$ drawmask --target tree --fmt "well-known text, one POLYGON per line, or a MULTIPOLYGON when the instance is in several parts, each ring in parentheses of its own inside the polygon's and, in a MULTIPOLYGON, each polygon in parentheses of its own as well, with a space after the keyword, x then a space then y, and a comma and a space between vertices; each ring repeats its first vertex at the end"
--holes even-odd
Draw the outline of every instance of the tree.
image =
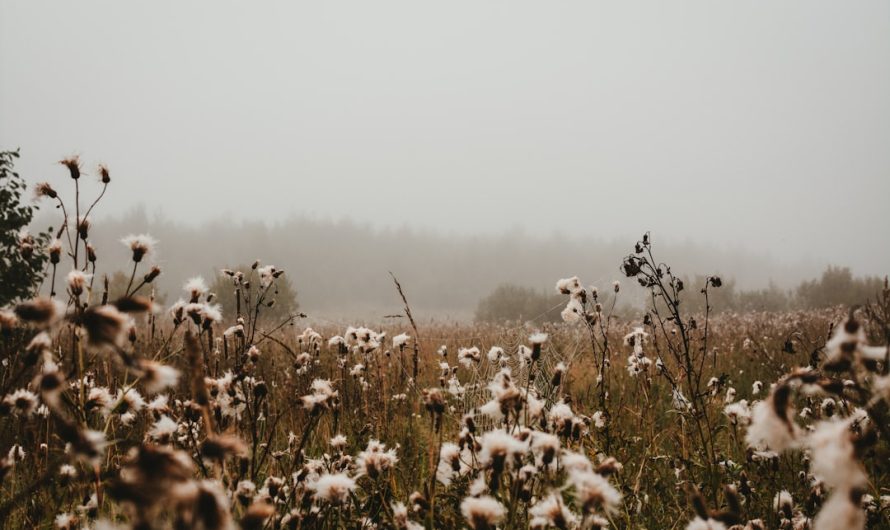
POLYGON ((33 218, 36 207, 22 202, 22 196, 26 188, 25 182, 14 170, 14 162, 19 156, 18 150, 0 152, 0 306, 4 306, 16 300, 32 296, 36 290, 38 283, 43 276, 44 266, 48 259, 45 249, 50 239, 49 231, 33 235, 28 233, 27 228, 33 218))
POLYGON ((812 308, 827 307, 837 305, 845 305, 849 306, 866 303, 869 299, 874 298, 882 289, 882 282, 880 278, 872 276, 867 276, 860 278, 854 277, 849 267, 829 266, 823 273, 820 279, 802 282, 797 289, 797 296, 801 305, 805 308, 812 308))

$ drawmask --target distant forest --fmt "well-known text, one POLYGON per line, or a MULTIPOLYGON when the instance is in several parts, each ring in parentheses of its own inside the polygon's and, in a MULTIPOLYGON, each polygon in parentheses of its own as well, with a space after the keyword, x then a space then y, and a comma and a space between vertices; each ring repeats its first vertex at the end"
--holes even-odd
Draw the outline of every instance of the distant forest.
MULTIPOLYGON (((612 280, 624 280, 618 268, 623 256, 632 251, 635 240, 531 236, 518 232, 494 236, 454 236, 409 229, 375 229, 347 221, 324 221, 299 217, 275 223, 218 221, 195 226, 148 215, 143 209, 135 209, 126 216, 97 218, 91 236, 99 254, 99 275, 121 273, 128 264, 128 251, 118 240, 131 233, 149 233, 159 241, 155 259, 163 271, 155 286, 167 303, 177 300, 184 281, 200 274, 212 285, 222 268, 239 266, 257 259, 284 269, 297 294, 300 309, 308 313, 371 318, 399 310, 402 304, 393 286, 389 270, 399 278, 413 307, 429 316, 473 317, 479 303, 500 285, 516 285, 551 295, 556 279, 577 275, 587 284, 611 291, 612 280)), ((657 231, 652 237, 660 258, 671 264, 676 272, 689 278, 716 273, 727 279, 729 292, 766 290, 764 295, 797 287, 802 281, 818 277, 825 269, 826 263, 781 265, 767 256, 754 254, 746 249, 723 249, 687 242, 660 240, 657 231)), ((629 285, 621 293, 621 303, 630 306, 640 305, 642 293, 629 285)), ((33 226, 41 229, 59 222, 52 212, 42 211, 33 226)))

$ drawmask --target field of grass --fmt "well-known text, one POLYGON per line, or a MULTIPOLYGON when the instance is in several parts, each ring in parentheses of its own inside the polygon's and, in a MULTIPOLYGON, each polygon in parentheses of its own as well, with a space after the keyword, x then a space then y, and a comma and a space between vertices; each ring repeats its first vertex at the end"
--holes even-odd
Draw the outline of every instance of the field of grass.
MULTIPOLYGON (((566 304, 562 323, 506 325, 439 323, 411 313, 409 298, 401 317, 345 327, 297 314, 278 319, 264 318, 284 272, 266 263, 224 272, 237 302, 235 314, 221 314, 203 279, 191 280, 172 307, 156 307, 152 298, 151 238, 143 235, 122 239, 132 252, 132 275, 123 298, 109 300, 89 243, 89 226, 71 218, 46 250, 50 256, 41 295, 0 311, 0 413, 0 520, 7 528, 388 528, 747 528, 890 528, 888 335, 890 331, 890 288, 862 307, 775 313, 709 313, 687 314, 677 296, 684 289, 707 298, 722 282, 711 276, 701 285, 684 285, 656 255, 648 234, 636 244, 622 264, 623 282, 641 285, 651 294, 650 304, 635 317, 612 315, 621 295, 621 283, 599 294, 574 277, 555 283, 566 304)), ((43 190, 45 200, 63 202, 56 192, 43 190)))

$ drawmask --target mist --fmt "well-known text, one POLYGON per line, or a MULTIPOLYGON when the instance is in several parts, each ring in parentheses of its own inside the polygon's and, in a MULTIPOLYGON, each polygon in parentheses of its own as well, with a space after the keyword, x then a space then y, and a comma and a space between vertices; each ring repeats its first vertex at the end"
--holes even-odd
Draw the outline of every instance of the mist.
POLYGON ((124 254, 116 240, 130 231, 148 230, 161 241, 165 288, 173 292, 184 278, 260 257, 290 270, 304 307, 397 303, 387 272, 394 271, 424 308, 470 312, 477 299, 503 280, 550 288, 557 277, 580 274, 590 282, 614 280, 620 259, 647 229, 668 256, 691 273, 723 272, 746 286, 763 286, 771 279, 787 286, 831 263, 850 266, 858 275, 890 272, 886 202, 890 188, 890 4, 880 1, 847 2, 811 1, 731 3, 706 2, 452 2, 437 5, 408 2, 209 2, 130 4, 115 2, 3 2, 0 7, 0 148, 22 148, 18 170, 32 183, 45 179, 62 189, 68 178, 58 159, 80 153, 86 173, 102 161, 111 167, 113 182, 98 214, 101 252, 124 254))

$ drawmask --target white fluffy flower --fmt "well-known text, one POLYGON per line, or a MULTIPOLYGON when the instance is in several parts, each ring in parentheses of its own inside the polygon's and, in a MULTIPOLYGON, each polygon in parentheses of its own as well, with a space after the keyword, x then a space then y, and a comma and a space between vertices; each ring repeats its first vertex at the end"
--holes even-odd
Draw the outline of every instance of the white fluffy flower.
POLYGON ((831 488, 849 489, 861 486, 867 482, 867 478, 856 457, 850 429, 850 419, 846 420, 834 420, 820 422, 812 433, 807 437, 806 444, 811 454, 811 469, 814 476, 831 488))
POLYGON ((746 435, 746 441, 750 447, 757 449, 767 448, 779 452, 796 445, 799 437, 799 427, 788 418, 793 417, 793 410, 789 407, 782 411, 786 417, 780 417, 776 407, 775 392, 765 400, 757 402, 753 407, 751 422, 746 435))
POLYGON ((605 477, 594 472, 580 471, 574 471, 569 473, 569 481, 575 488, 576 505, 585 513, 594 513, 598 508, 608 513, 616 512, 623 496, 608 481, 605 477))
POLYGON ((861 509, 858 502, 854 502, 855 495, 849 490, 839 489, 832 493, 824 504, 813 522, 813 530, 860 530, 865 528, 866 518, 865 512, 861 509))
POLYGON ((530 528, 535 529, 554 528, 572 528, 578 523, 578 517, 566 507, 558 493, 551 493, 551 494, 534 504, 529 510, 530 519, 529 524, 530 528))
POLYGON ((461 511, 470 527, 476 530, 480 530, 493 528, 506 516, 507 510, 503 505, 491 496, 482 496, 480 497, 468 497, 463 500, 461 504, 461 511))
POLYGON ((316 499, 320 499, 329 502, 337 504, 342 504, 349 498, 349 494, 356 488, 356 482, 347 475, 342 473, 334 474, 327 473, 322 475, 314 482, 309 484, 309 488, 314 492, 316 499))

